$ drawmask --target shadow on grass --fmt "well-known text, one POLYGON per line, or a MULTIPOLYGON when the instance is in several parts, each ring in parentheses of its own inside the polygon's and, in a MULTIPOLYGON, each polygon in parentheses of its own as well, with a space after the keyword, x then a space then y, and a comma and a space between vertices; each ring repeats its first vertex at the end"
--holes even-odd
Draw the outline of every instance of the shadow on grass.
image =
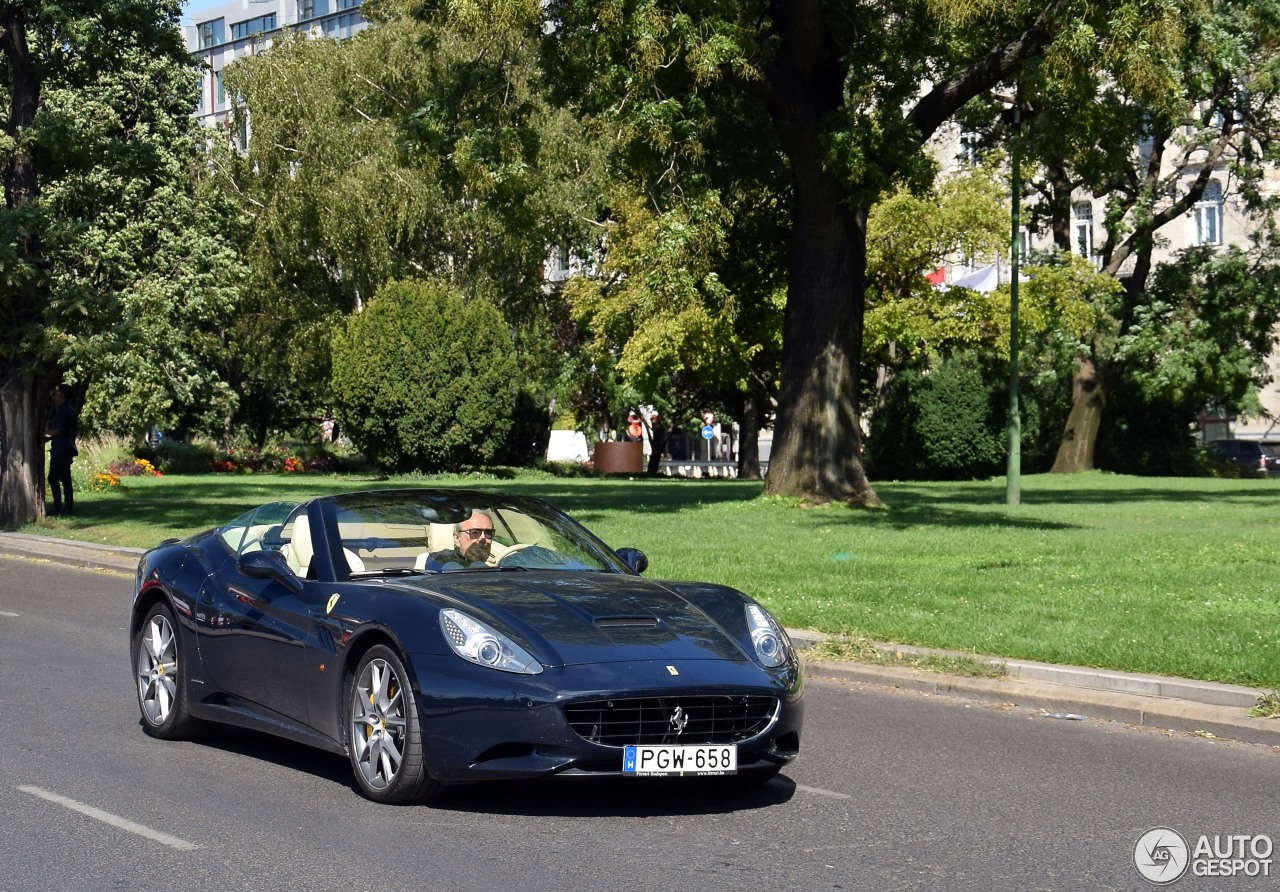
POLYGON ((1280 493, 1280 486, 1269 480, 1183 480, 1175 478, 1152 478, 1149 485, 1138 478, 1091 474, 1078 476, 1035 475, 1024 479, 1020 508, 1007 507, 1004 479, 953 483, 875 482, 876 489, 888 505, 885 510, 863 510, 837 506, 802 508, 762 500, 763 484, 759 481, 669 478, 558 478, 530 476, 503 479, 498 476, 431 478, 379 478, 364 476, 262 475, 250 476, 214 475, 171 476, 144 481, 127 494, 89 495, 71 526, 113 524, 157 527, 183 535, 221 524, 258 505, 281 500, 304 501, 312 496, 369 489, 445 486, 510 492, 544 498, 589 526, 604 517, 615 519, 619 511, 648 515, 676 514, 692 509, 737 505, 761 515, 791 512, 790 520, 803 527, 856 526, 904 528, 925 527, 996 527, 1051 530, 1078 528, 1079 524, 1027 515, 1026 508, 1154 503, 1228 502, 1246 507, 1274 503, 1280 493))
MULTIPOLYGON (((1229 488, 1219 492, 1178 484, 1181 478, 1152 478, 1150 485, 1135 484, 1132 477, 1113 478, 1092 476, 1084 478, 1100 481, 1096 484, 1080 483, 1081 478, 1037 475, 1032 487, 1020 489, 1020 501, 1023 506, 1078 504, 1083 505, 1101 505, 1142 502, 1195 502, 1207 499, 1253 504, 1275 501, 1280 495, 1280 486, 1265 479, 1220 481, 1229 488), (1127 485, 1105 481, 1123 480, 1127 485)), ((929 503, 1005 504, 1006 488, 1004 480, 961 483, 918 483, 882 482, 875 484, 878 492, 890 505, 891 509, 929 503)), ((1213 484, 1205 477, 1204 483, 1213 484)))
POLYGON ((605 511, 625 510, 641 513, 675 513, 693 506, 733 502, 750 503, 762 494, 760 481, 592 478, 503 480, 483 478, 473 481, 451 478, 446 480, 376 479, 366 477, 256 476, 173 475, 137 486, 126 495, 113 494, 90 500, 81 499, 77 520, 107 523, 158 525, 176 530, 196 531, 225 522, 263 503, 286 500, 303 501, 315 496, 359 490, 428 487, 464 488, 515 493, 543 498, 580 519, 605 511))

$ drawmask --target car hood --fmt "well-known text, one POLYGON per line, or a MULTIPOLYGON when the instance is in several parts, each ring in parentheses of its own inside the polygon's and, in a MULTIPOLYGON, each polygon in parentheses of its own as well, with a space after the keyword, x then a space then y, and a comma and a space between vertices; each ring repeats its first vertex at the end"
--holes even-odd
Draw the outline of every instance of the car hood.
MULTIPOLYGON (((674 586, 632 576, 593 573, 479 572, 448 573, 445 579, 432 578, 430 588, 484 619, 487 615, 529 642, 537 650, 554 652, 561 665, 638 660, 750 660, 750 656, 721 625, 679 593, 674 586)), ((715 586, 723 597, 743 603, 740 594, 715 586)), ((545 662, 549 652, 538 656, 545 662)))

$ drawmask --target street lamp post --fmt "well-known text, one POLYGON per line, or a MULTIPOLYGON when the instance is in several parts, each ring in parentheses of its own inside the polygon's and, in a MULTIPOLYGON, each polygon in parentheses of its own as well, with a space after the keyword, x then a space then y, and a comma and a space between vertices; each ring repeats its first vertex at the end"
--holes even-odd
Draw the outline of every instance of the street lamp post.
POLYGON ((1016 98, 1012 110, 1013 133, 1011 166, 1012 216, 1011 257, 1011 281, 1009 391, 1007 430, 1008 437, 1006 483, 1006 503, 1010 506, 1020 505, 1020 469, 1021 425, 1020 421, 1018 355, 1019 329, 1018 315, 1020 241, 1020 135, 1021 113, 1020 103, 1016 98))

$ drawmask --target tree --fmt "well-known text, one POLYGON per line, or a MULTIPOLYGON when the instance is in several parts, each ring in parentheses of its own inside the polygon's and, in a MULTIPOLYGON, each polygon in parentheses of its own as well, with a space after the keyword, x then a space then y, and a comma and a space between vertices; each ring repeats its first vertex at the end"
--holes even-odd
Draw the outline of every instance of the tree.
MULTIPOLYGON (((571 116, 547 105, 537 59, 541 36, 537 4, 509 3, 486 11, 472 4, 413 3, 408 0, 369 0, 362 9, 374 26, 343 42, 289 35, 228 67, 224 80, 240 104, 233 130, 250 134, 245 148, 219 154, 221 179, 248 219, 245 240, 258 306, 236 331, 233 373, 245 391, 259 395, 250 424, 260 434, 297 416, 316 412, 327 400, 329 334, 387 282, 412 276, 445 280, 500 307, 522 345, 544 344, 546 326, 563 320, 568 311, 543 289, 542 269, 549 245, 583 243, 594 219, 580 217, 579 182, 592 178, 592 163, 571 116), (300 385, 289 406, 268 399, 283 366, 300 385), (290 327, 302 336, 280 337, 290 327)), ((527 378, 527 388, 545 407, 551 399, 543 382, 527 378)), ((536 376, 539 360, 526 356, 525 370, 536 376)))
MULTIPOLYGON (((6 325, 0 337, 0 525, 30 522, 41 514, 42 440, 45 395, 63 377, 76 380, 82 390, 98 370, 129 351, 138 313, 175 313, 192 291, 199 293, 228 258, 215 241, 203 241, 202 215, 190 193, 188 165, 196 76, 177 29, 180 5, 176 0, 27 0, 0 3, 0 61, 4 69, 0 163, 6 202, 0 217, 0 269, 6 325), (183 268, 187 278, 174 283, 169 275, 183 268)), ((153 371, 164 365, 168 347, 195 340, 160 328, 151 330, 141 366, 153 371)), ((195 361, 176 355, 170 368, 178 377, 207 376, 206 353, 197 347, 195 361)), ((188 317, 220 315, 228 293, 214 289, 207 311, 188 307, 188 317)))
POLYGON ((804 0, 789 3, 716 0, 683 3, 564 0, 551 3, 548 41, 560 84, 583 114, 608 122, 622 134, 625 157, 668 161, 648 174, 670 191, 715 188, 700 160, 707 144, 699 138, 721 103, 747 101, 767 117, 771 129, 755 135, 785 159, 789 182, 789 260, 777 421, 767 491, 816 499, 878 504, 859 458, 859 383, 866 292, 867 214, 878 199, 900 181, 921 188, 935 173, 925 145, 969 100, 1018 75, 1032 62, 1049 60, 1066 68, 1153 66, 1150 38, 1141 52, 1121 29, 1139 21, 1144 36, 1179 32, 1173 4, 1044 2, 926 2, 858 4, 804 0))
POLYGON ((335 335, 331 385, 337 420, 364 455, 388 470, 445 470, 481 466, 492 460, 504 443, 516 398, 516 359, 507 326, 498 310, 483 300, 470 300, 446 284, 406 280, 388 283, 335 335))
POLYGON ((882 405, 894 373, 912 363, 946 356, 958 349, 996 347, 1002 337, 1007 355, 1009 305, 1008 294, 979 293, 967 288, 934 288, 923 275, 957 254, 976 263, 995 263, 1007 247, 1010 214, 1007 190, 997 164, 990 161, 941 178, 927 193, 919 194, 902 187, 887 195, 869 211, 867 227, 868 262, 864 354, 879 366, 875 387, 875 407, 882 405))
MULTIPOLYGON (((1049 227, 1060 250, 1081 252, 1073 227, 1074 196, 1081 191, 1106 200, 1102 243, 1083 248, 1093 254, 1102 271, 1124 282, 1125 300, 1108 310, 1118 329, 1106 338, 1125 337, 1131 325, 1151 316, 1149 287, 1163 228, 1188 218, 1209 194, 1231 195, 1257 228, 1260 257, 1274 253, 1274 201, 1262 184, 1277 159, 1280 58, 1274 51, 1280 34, 1280 5, 1270 0, 1222 0, 1213 3, 1185 5, 1178 41, 1167 43, 1158 77, 1143 83, 1116 78, 1107 71, 1069 78, 1050 68, 1036 71, 1022 83, 1023 100, 1037 112, 1026 127, 1025 146, 1037 199, 1028 205, 1032 223, 1049 227)), ((1133 355, 1109 352, 1109 340, 1097 343, 1082 342, 1073 373, 1073 407, 1065 426, 1054 470, 1068 472, 1091 469, 1108 395, 1126 374, 1133 355)), ((1220 228, 1201 233, 1206 242, 1222 238, 1220 228)), ((1256 320, 1268 330, 1275 318, 1256 320)), ((1182 349, 1199 350, 1195 344, 1183 343, 1182 349)), ((1238 398, 1224 391, 1224 402, 1238 398)), ((1241 333, 1247 341, 1257 334, 1241 333)))

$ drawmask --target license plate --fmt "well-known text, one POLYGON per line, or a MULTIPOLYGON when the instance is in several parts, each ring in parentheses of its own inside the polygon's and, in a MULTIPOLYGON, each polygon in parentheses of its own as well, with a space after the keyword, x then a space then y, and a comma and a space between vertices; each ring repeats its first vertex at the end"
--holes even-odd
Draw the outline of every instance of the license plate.
POLYGON ((736 774, 737 764, 737 745, 629 745, 624 748, 623 773, 629 776, 711 776, 736 774))

